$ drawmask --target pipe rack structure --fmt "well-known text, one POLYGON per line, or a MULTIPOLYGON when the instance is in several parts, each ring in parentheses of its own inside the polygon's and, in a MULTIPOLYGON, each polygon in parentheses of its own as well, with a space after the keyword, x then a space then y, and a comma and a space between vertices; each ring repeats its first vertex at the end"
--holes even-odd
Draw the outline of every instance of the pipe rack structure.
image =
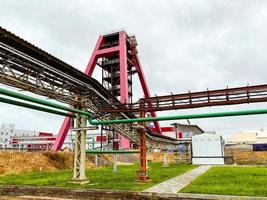
POLYGON ((263 85, 247 86, 243 87, 229 88, 217 90, 210 90, 198 92, 191 92, 180 94, 175 94, 145 98, 142 98, 139 100, 144 102, 144 107, 140 108, 140 103, 123 104, 115 109, 110 107, 101 109, 100 112, 105 112, 114 113, 123 111, 124 112, 138 112, 143 111, 147 112, 156 111, 162 111, 182 109, 196 108, 205 107, 215 106, 234 105, 239 104, 258 103, 267 101, 267 84, 263 85))
MULTIPOLYGON (((93 117, 94 113, 72 108, 55 103, 44 100, 38 98, 25 95, 11 91, 6 89, 0 88, 0 95, 3 95, 39 104, 47 106, 43 107, 22 102, 1 97, 0 98, 0 102, 18 106, 49 113, 64 116, 69 115, 69 117, 75 118, 79 115, 82 115, 86 117, 90 125, 118 124, 127 123, 145 122, 158 121, 165 121, 178 120, 191 119, 214 118, 222 117, 241 116, 252 115, 267 114, 267 109, 259 109, 245 110, 233 111, 217 112, 201 113, 182 115, 165 116, 157 117, 144 117, 128 119, 104 120, 94 119, 93 117), (59 111, 62 110, 72 112, 72 114, 70 113, 59 111), (49 107, 58 109, 60 110, 56 110, 45 107, 49 107)), ((133 152, 125 150, 125 152, 133 152)), ((138 151, 133 151, 136 152, 138 151)))
MULTIPOLYGON (((174 120, 247 115, 258 114, 267 114, 267 109, 237 111, 214 113, 194 114, 146 118, 144 113, 164 110, 192 108, 207 106, 226 105, 245 103, 266 102, 267 85, 245 87, 184 94, 162 96, 160 97, 147 97, 142 99, 136 104, 123 104, 113 95, 97 81, 58 59, 0 27, 0 83, 52 99, 61 102, 70 106, 70 107, 55 103, 20 94, 0 88, 0 94, 13 98, 20 99, 20 101, 0 97, 0 102, 12 104, 58 115, 72 117, 75 121, 75 128, 76 132, 75 145, 75 155, 73 181, 82 182, 86 182, 87 179, 85 175, 86 133, 87 122, 93 125, 100 125, 107 124, 118 133, 129 140, 139 145, 140 151, 140 162, 139 181, 147 181, 148 177, 146 171, 146 148, 164 148, 162 149, 174 148, 179 144, 179 140, 161 135, 152 133, 146 126, 145 121, 151 121, 174 120), (139 118, 137 118, 133 112, 138 112, 139 118)), ((103 49, 99 49, 99 52, 108 51, 103 49)), ((66 123, 70 123, 69 119, 66 123)))
MULTIPOLYGON (((74 109, 46 101, 20 94, 0 88, 0 95, 12 96, 10 97, 21 99, 50 107, 56 108, 61 110, 70 111, 78 114, 76 116, 72 114, 72 116, 81 121, 82 125, 80 127, 82 128, 86 126, 86 120, 88 120, 90 125, 116 124, 140 122, 139 133, 140 139, 140 169, 138 172, 138 180, 143 182, 148 181, 149 177, 147 175, 146 145, 146 136, 145 123, 143 122, 150 121, 177 120, 186 119, 209 118, 217 117, 238 116, 248 115, 263 114, 267 114, 267 109, 248 110, 236 111, 223 112, 211 113, 191 114, 185 115, 167 116, 159 117, 152 117, 145 118, 144 111, 140 113, 140 118, 129 119, 119 120, 107 120, 103 121, 93 120, 92 113, 87 112, 82 110, 74 109)), ((80 167, 85 165, 85 153, 110 153, 105 151, 85 151, 85 139, 78 140, 77 138, 79 135, 77 133, 75 143, 75 159, 80 161, 80 167), (82 143, 78 144, 79 140, 82 143), (80 150, 84 149, 84 151, 80 150)), ((13 100, 7 99, 0 97, 0 102, 6 103, 29 108, 41 111, 59 115, 64 115, 63 112, 50 109, 13 100)), ((87 182, 85 174, 85 168, 80 169, 77 165, 77 162, 75 162, 74 169, 74 178, 79 174, 78 182, 87 182)), ((138 153, 139 151, 118 151, 114 154, 121 153, 138 153)), ((77 131, 83 132, 79 137, 86 137, 85 131, 86 130, 82 129, 77 131)), ((115 172, 117 169, 115 166, 115 172)), ((74 181, 78 181, 75 178, 74 181)), ((111 151, 114 153, 115 151, 111 151)))

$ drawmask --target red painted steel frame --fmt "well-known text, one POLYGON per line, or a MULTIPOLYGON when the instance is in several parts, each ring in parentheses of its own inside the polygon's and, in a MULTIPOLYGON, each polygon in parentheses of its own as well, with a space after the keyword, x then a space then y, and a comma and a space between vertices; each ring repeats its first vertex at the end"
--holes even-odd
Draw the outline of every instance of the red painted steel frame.
POLYGON ((91 56, 88 64, 85 71, 85 74, 89 76, 92 76, 93 71, 96 65, 98 57, 98 50, 101 44, 104 42, 103 37, 104 36, 100 36, 97 42, 93 52, 91 56))
POLYGON ((126 36, 125 32, 120 32, 119 35, 119 46, 120 52, 119 56, 120 64, 120 102, 123 103, 128 103, 128 87, 127 70, 127 63, 126 46, 126 36))
POLYGON ((56 151, 61 149, 61 148, 63 144, 70 127, 70 121, 71 121, 69 117, 65 117, 64 121, 63 122, 59 131, 59 133, 53 146, 52 150, 56 151))
MULTIPOLYGON (((128 103, 128 92, 127 69, 127 57, 126 40, 127 34, 122 30, 119 34, 119 44, 118 46, 102 49, 100 47, 104 42, 104 36, 100 36, 97 42, 93 52, 86 69, 85 72, 86 75, 91 76, 95 68, 97 61, 100 57, 109 56, 119 53, 120 65, 120 99, 121 103, 128 103)), ((65 118, 63 123, 60 129, 58 136, 52 150, 60 150, 63 144, 67 134, 70 127, 70 118, 65 118)), ((136 62, 136 66, 138 74, 139 79, 141 83, 144 94, 146 98, 150 97, 150 93, 144 76, 138 56, 135 50, 136 62)), ((161 133, 159 124, 158 122, 154 122, 155 127, 158 133, 161 133)), ((151 117, 156 117, 155 112, 151 112, 151 117)))

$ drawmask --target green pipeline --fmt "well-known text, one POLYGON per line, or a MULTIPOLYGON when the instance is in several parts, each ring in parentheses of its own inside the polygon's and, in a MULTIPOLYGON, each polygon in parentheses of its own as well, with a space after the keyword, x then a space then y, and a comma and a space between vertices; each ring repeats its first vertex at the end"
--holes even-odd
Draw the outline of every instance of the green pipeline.
POLYGON ((14 100, 8 99, 1 97, 0 98, 0 102, 9 104, 18 106, 32 109, 44 112, 46 112, 58 115, 69 117, 75 118, 76 116, 74 114, 68 113, 63 112, 52 109, 47 108, 39 106, 26 103, 14 100))
POLYGON ((99 121, 93 120, 91 116, 89 118, 89 123, 92 125, 103 125, 108 124, 125 123, 144 122, 159 121, 176 120, 191 119, 210 118, 224 117, 235 116, 251 115, 262 114, 267 114, 267 109, 257 109, 255 110, 251 110, 233 111, 223 112, 209 113, 195 114, 181 115, 169 116, 157 117, 149 118, 151 117, 145 118, 137 118, 125 119, 111 120, 99 121))
POLYGON ((76 109, 70 108, 66 106, 65 106, 55 103, 44 100, 29 96, 25 95, 15 92, 11 91, 6 89, 0 88, 0 94, 8 96, 19 99, 35 103, 51 107, 62 110, 68 111, 70 112, 82 114, 88 116, 90 113, 76 109))
MULTIPOLYGON (((212 118, 222 117, 237 116, 250 115, 263 114, 267 114, 267 109, 246 110, 236 111, 209 113, 196 114, 180 115, 170 116, 141 118, 122 119, 114 120, 102 120, 104 121, 93 120, 92 116, 89 112, 71 108, 44 100, 33 97, 28 96, 11 91, 1 88, 0 89, 0 94, 5 95, 16 98, 35 103, 44 105, 50 107, 56 108, 58 109, 80 114, 88 117, 88 120, 91 125, 103 125, 121 123, 147 122, 154 121, 178 120, 189 119, 212 118)), ((51 113, 66 116, 75 117, 75 115, 54 110, 47 108, 29 104, 0 97, 0 102, 2 102, 33 109, 51 113)))

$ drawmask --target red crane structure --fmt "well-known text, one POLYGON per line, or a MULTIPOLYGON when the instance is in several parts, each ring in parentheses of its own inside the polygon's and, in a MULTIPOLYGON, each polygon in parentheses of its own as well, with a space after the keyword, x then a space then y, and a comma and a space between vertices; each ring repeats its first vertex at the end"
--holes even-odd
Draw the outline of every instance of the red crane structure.
MULTIPOLYGON (((119 99, 122 104, 132 103, 132 77, 134 73, 137 73, 141 84, 144 95, 146 98, 150 98, 150 93, 142 68, 138 55, 137 50, 137 44, 135 36, 130 36, 124 31, 120 31, 99 36, 91 57, 84 73, 88 76, 92 76, 96 66, 102 67, 102 85, 114 96, 119 99)), ((61 127, 53 149, 57 150, 61 149, 62 145, 63 144, 70 127, 70 118, 66 117, 61 127)), ((129 141, 122 137, 121 146, 123 148, 129 148, 130 146, 129 141)), ((161 133, 160 129, 159 122, 153 122, 157 133, 161 133)), ((151 116, 156 118, 156 113, 153 111, 151 111, 151 116)), ((105 127, 101 127, 102 130, 105 127)))

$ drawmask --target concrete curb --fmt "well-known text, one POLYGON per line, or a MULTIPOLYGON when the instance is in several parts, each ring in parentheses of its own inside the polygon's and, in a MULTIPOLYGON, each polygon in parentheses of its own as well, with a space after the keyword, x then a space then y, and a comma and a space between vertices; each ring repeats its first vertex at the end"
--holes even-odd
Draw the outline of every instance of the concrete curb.
POLYGON ((175 194, 171 193, 160 193, 142 192, 138 192, 115 190, 91 189, 76 189, 62 188, 50 187, 28 186, 0 186, 0 196, 7 196, 11 198, 24 200, 29 199, 66 199, 99 200, 106 200, 104 199, 113 200, 135 200, 139 199, 146 200, 190 200, 194 199, 205 200, 212 200, 210 199, 219 200, 225 199, 228 200, 241 200, 239 199, 248 200, 267 200, 267 197, 253 197, 237 196, 217 195, 197 194, 179 193, 175 194))

